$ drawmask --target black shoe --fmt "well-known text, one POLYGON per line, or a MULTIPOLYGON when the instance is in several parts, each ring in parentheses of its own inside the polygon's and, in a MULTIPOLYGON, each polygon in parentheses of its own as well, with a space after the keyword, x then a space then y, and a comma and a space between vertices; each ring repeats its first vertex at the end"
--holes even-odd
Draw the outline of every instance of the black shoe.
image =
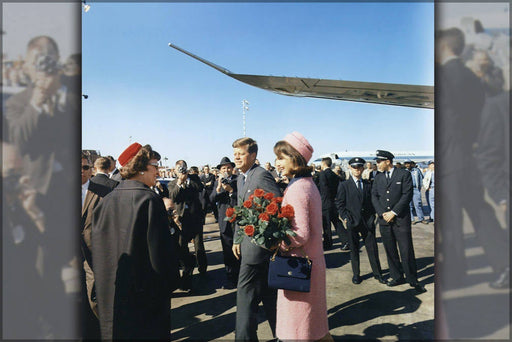
POLYGON ((500 273, 497 279, 489 284, 490 287, 494 289, 501 289, 506 288, 510 286, 509 280, 510 274, 510 268, 508 267, 501 273, 500 273))
POLYGON ((340 248, 342 252, 346 252, 350 251, 350 248, 348 243, 344 243, 340 248))
POLYGON ((430 221, 426 219, 425 219, 421 221, 421 223, 426 224, 428 224, 430 221))
POLYGON ((414 288, 417 293, 424 293, 428 291, 424 288, 424 286, 418 283, 410 283, 410 286, 414 288))
POLYGON ((352 283, 358 285, 356 284, 360 284, 362 281, 361 277, 357 275, 354 275, 352 279, 352 283))
POLYGON ((389 279, 386 284, 388 285, 386 286, 392 287, 406 283, 404 278, 400 278, 398 279, 389 279))
POLYGON ((421 222, 422 221, 417 220, 419 221, 414 221, 410 224, 414 225, 421 222))
POLYGON ((380 282, 382 284, 386 284, 386 282, 383 278, 382 275, 374 275, 374 278, 380 282))

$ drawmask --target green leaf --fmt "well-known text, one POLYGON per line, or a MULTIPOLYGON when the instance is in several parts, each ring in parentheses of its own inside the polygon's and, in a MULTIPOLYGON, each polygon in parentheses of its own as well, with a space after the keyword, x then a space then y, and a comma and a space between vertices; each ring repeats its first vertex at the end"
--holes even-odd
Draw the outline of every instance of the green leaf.
POLYGON ((234 239, 234 244, 241 244, 243 239, 243 235, 239 234, 237 234, 234 239))
POLYGON ((262 237, 261 234, 256 240, 257 244, 262 245, 265 243, 265 239, 263 235, 262 237))

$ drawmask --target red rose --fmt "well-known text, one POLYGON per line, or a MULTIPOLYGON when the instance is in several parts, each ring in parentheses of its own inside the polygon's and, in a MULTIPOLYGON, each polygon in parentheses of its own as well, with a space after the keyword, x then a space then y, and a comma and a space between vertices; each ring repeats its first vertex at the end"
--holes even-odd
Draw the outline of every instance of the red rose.
POLYGON ((228 208, 226 211, 226 216, 229 217, 233 216, 233 215, 235 212, 234 208, 228 208))
POLYGON ((257 197, 263 197, 265 192, 263 191, 265 190, 259 189, 255 189, 254 192, 254 196, 257 197))
POLYGON ((230 220, 228 221, 231 223, 232 223, 236 221, 236 216, 235 216, 230 220))
POLYGON ((276 203, 272 202, 266 208, 266 212, 270 215, 275 215, 278 211, 278 205, 276 203))
POLYGON ((290 205, 286 205, 281 208, 281 212, 280 216, 283 217, 287 217, 285 218, 290 219, 294 217, 294 208, 290 205))
POLYGON ((245 225, 244 231, 246 235, 251 237, 252 235, 253 237, 254 233, 255 230, 253 225, 247 225, 246 227, 245 225))
POLYGON ((281 197, 275 197, 270 201, 277 203, 282 203, 283 198, 281 197))
POLYGON ((270 193, 265 194, 264 197, 266 200, 272 200, 274 198, 274 194, 270 192, 270 193))
POLYGON ((254 195, 252 194, 251 194, 248 199, 251 201, 254 199, 254 195))
POLYGON ((268 214, 266 213, 262 213, 257 217, 262 221, 269 221, 270 218, 268 214))
POLYGON ((250 208, 252 207, 252 201, 250 200, 246 200, 243 204, 244 207, 249 209, 250 208))

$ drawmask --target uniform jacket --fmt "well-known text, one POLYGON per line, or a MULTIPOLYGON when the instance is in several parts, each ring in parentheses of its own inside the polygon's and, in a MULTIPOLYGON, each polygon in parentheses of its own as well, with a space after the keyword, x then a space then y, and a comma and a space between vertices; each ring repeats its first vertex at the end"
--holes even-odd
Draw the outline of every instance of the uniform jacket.
POLYGON ((347 220, 348 227, 357 227, 361 222, 366 223, 371 220, 374 221, 375 210, 372 204, 371 191, 371 182, 368 180, 362 180, 363 188, 362 194, 357 188, 356 184, 351 176, 347 181, 340 182, 335 202, 339 215, 343 220, 347 220))
POLYGON ((411 173, 406 170, 397 168, 395 166, 389 182, 387 181, 385 173, 383 172, 377 174, 373 183, 372 190, 372 203, 378 215, 379 223, 383 225, 389 225, 382 217, 382 213, 393 210, 397 215, 394 220, 410 219, 410 211, 409 204, 412 199, 413 191, 411 173))
MULTIPOLYGON (((240 174, 237 181, 238 197, 238 205, 242 205, 244 201, 248 199, 255 189, 262 189, 266 192, 272 192, 276 196, 281 196, 280 190, 271 174, 263 168, 254 164, 247 172, 247 181, 244 182, 244 175, 240 174)), ((246 264, 253 265, 268 262, 271 252, 251 242, 251 238, 244 235, 241 245, 241 262, 246 264)))
POLYGON ((170 323, 170 294, 178 272, 175 249, 172 244, 167 214, 162 200, 155 192, 142 183, 132 180, 125 180, 101 201, 94 212, 92 223, 92 252, 102 339, 169 339, 170 323))
MULTIPOLYGON (((233 230, 231 222, 224 221, 226 209, 233 207, 237 205, 237 175, 233 175, 229 183, 233 190, 231 195, 221 187, 221 192, 217 193, 218 180, 215 181, 214 187, 210 196, 210 201, 213 203, 217 203, 219 216, 218 218, 219 228, 221 233, 224 233, 228 230, 233 230)), ((233 232, 231 231, 231 236, 233 232)))
POLYGON ((340 179, 329 167, 319 173, 318 180, 318 184, 320 192, 322 204, 322 209, 325 210, 330 208, 334 206, 334 204, 339 182, 340 184, 340 179))

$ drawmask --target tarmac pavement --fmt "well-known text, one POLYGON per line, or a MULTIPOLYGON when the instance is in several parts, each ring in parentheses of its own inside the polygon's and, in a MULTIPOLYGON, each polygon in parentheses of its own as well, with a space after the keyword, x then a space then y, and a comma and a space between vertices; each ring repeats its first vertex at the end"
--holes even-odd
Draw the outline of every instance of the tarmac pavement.
MULTIPOLYGON (((349 253, 340 251, 340 242, 335 238, 334 249, 325 252, 327 285, 327 302, 330 333, 337 340, 433 340, 434 336, 434 225, 420 223, 412 226, 414 247, 417 261, 419 282, 425 285, 427 292, 419 294, 407 284, 391 287, 380 283, 373 278, 365 248, 361 248, 360 268, 363 281, 358 286, 352 283, 352 272, 349 253)), ((206 276, 202 277, 195 271, 193 278, 194 291, 190 294, 176 290, 171 300, 171 340, 176 341, 206 340, 227 341, 234 340, 236 305, 236 288, 229 288, 224 270, 218 224, 214 223, 214 218, 208 214, 204 228, 205 245, 208 261, 208 270, 206 276)), ((258 328, 258 336, 261 341, 272 340, 272 335, 261 306, 260 321, 258 328)), ((388 277, 387 259, 377 227, 377 237, 380 259, 385 278, 388 277)), ((189 249, 193 252, 193 243, 189 249)))

